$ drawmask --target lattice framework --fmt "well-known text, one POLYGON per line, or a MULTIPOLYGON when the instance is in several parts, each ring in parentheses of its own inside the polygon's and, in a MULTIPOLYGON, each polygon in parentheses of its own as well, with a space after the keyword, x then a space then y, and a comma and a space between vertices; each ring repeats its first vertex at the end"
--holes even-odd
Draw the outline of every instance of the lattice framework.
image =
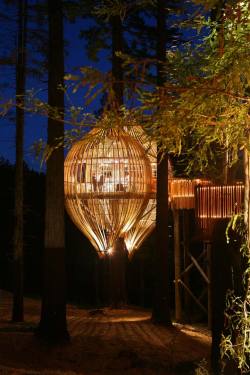
POLYGON ((171 178, 169 181, 169 196, 170 204, 172 209, 195 209, 195 190, 196 186, 208 185, 212 183, 208 180, 202 179, 195 179, 175 178, 171 178))
POLYGON ((229 218, 236 214, 241 212, 244 198, 244 186, 241 182, 240 184, 224 185, 198 186, 196 189, 196 216, 199 224, 204 233, 206 233, 208 237, 211 237, 214 226, 217 220, 229 218))
POLYGON ((94 129, 87 138, 74 143, 65 160, 65 198, 67 211, 76 225, 89 239, 98 252, 103 253, 111 251, 116 239, 125 235, 139 219, 147 206, 152 190, 152 175, 150 162, 142 146, 126 132, 120 129, 98 130, 94 129))

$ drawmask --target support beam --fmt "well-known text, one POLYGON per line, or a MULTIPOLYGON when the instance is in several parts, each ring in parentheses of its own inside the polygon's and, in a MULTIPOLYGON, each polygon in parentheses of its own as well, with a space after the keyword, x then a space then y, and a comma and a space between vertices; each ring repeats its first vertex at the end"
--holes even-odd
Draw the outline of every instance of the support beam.
POLYGON ((212 271, 211 266, 211 243, 209 242, 207 243, 205 243, 207 256, 207 265, 208 283, 208 328, 211 329, 212 325, 212 299, 211 280, 211 275, 212 271))
POLYGON ((179 282, 181 275, 181 260, 180 239, 180 222, 179 211, 174 209, 173 211, 174 233, 174 248, 175 270, 175 316, 176 322, 180 322, 182 318, 182 317, 181 294, 179 282))
MULTIPOLYGON (((191 267, 192 263, 189 256, 190 248, 190 224, 189 220, 190 210, 185 209, 184 211, 183 209, 183 257, 184 255, 183 264, 184 270, 186 270, 190 265, 191 267)), ((190 316, 191 300, 189 295, 185 290, 184 297, 184 304, 185 316, 188 317, 190 316)), ((190 279, 188 273, 184 273, 183 278, 185 285, 187 285, 190 289, 190 279)))
POLYGON ((208 277, 205 272, 194 257, 190 254, 190 257, 193 263, 203 278, 207 284, 209 284, 209 280, 208 277))
POLYGON ((179 280, 179 285, 180 283, 183 287, 189 294, 194 300, 199 307, 207 314, 207 310, 199 300, 192 292, 182 281, 183 280, 179 280))

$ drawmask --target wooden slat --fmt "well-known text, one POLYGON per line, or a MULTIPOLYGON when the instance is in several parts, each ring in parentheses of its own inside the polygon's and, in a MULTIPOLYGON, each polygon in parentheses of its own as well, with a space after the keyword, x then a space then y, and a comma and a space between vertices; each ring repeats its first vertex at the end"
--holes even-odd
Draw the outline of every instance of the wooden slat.
POLYGON ((216 221, 222 219, 229 218, 233 215, 241 212, 244 196, 244 185, 240 183, 232 185, 219 185, 201 186, 197 186, 195 191, 196 197, 196 217, 199 225, 204 232, 209 236, 211 236, 216 221))
POLYGON ((211 183, 209 180, 197 179, 171 178, 173 179, 169 179, 169 196, 171 208, 176 209, 195 209, 195 187, 199 185, 207 185, 211 183))
POLYGON ((67 211, 76 225, 89 239, 98 252, 104 253, 111 250, 117 237, 122 237, 139 221, 147 207, 149 200, 153 197, 151 165, 143 147, 137 140, 123 130, 119 129, 99 130, 94 129, 87 138, 76 142, 69 151, 65 161, 65 198, 67 211))

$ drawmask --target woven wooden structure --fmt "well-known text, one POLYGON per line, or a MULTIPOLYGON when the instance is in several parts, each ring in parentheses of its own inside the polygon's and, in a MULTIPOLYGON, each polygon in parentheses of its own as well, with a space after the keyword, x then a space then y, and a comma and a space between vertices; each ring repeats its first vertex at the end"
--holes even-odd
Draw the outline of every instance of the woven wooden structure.
POLYGON ((153 193, 153 197, 148 200, 148 203, 144 211, 141 215, 139 220, 134 225, 125 235, 125 241, 130 257, 134 252, 134 251, 138 250, 143 242, 150 234, 153 230, 155 226, 156 216, 156 204, 155 193, 153 193))
POLYGON ((149 137, 145 132, 142 127, 138 126, 134 126, 127 129, 130 135, 134 138, 141 144, 145 151, 145 153, 149 159, 152 173, 151 180, 151 189, 150 198, 146 207, 145 208, 144 212, 142 212, 140 218, 133 226, 125 235, 125 242, 130 256, 138 249, 146 238, 153 230, 155 226, 156 212, 156 185, 157 163, 157 150, 156 143, 151 141, 149 137))
POLYGON ((152 190, 152 175, 150 163, 144 149, 136 140, 123 130, 112 129, 108 130, 94 130, 88 135, 87 139, 83 139, 75 143, 70 150, 65 161, 65 195, 67 211, 76 225, 89 239, 99 253, 111 252, 117 238, 125 235, 139 219, 147 206, 152 190))
MULTIPOLYGON (((148 158, 149 158, 152 172, 151 188, 153 192, 156 192, 156 188, 157 168, 157 147, 156 142, 151 140, 151 139, 141 126, 134 126, 127 129, 128 133, 136 139, 143 147, 148 158)), ((170 170, 169 174, 172 175, 172 169, 170 163, 169 166, 169 170, 170 170)))
MULTIPOLYGON (((156 193, 157 171, 157 146, 155 142, 151 140, 149 136, 145 132, 142 127, 138 126, 134 126, 127 130, 144 148, 146 154, 149 159, 152 171, 151 190, 150 198, 147 206, 144 212, 142 213, 141 218, 132 228, 129 232, 126 233, 125 238, 126 245, 130 255, 132 255, 135 251, 139 249, 145 239, 148 237, 155 227, 156 217, 156 193)), ((169 178, 173 177, 172 176, 172 167, 170 161, 168 166, 169 174, 169 178)))
POLYGON ((244 185, 240 183, 232 185, 222 185, 200 186, 196 186, 196 217, 199 224, 203 232, 209 237, 211 237, 214 225, 217 220, 221 219, 230 218, 234 214, 238 213, 242 210, 242 206, 244 198, 244 185))
POLYGON ((195 209, 195 187, 199 185, 207 185, 211 183, 210 181, 202 179, 191 179, 177 178, 173 178, 169 180, 169 194, 170 204, 172 209, 195 209))

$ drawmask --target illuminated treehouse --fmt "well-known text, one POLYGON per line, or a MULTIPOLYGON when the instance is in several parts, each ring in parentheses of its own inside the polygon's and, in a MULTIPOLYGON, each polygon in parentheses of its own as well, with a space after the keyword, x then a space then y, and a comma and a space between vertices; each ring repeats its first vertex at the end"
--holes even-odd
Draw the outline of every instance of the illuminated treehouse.
POLYGON ((173 213, 174 235, 175 273, 175 312, 177 321, 182 321, 182 316, 184 309, 182 305, 187 300, 187 296, 191 298, 208 317, 208 325, 211 327, 211 244, 213 241, 213 231, 217 222, 223 219, 230 219, 232 215, 241 212, 244 195, 244 188, 242 183, 235 183, 228 185, 213 185, 211 181, 202 179, 193 179, 176 178, 170 179, 169 186, 169 194, 170 206, 173 213), (195 235, 199 240, 203 242, 203 248, 198 253, 193 252, 190 246, 190 242, 189 223, 191 210, 195 213, 196 223, 195 235), (199 274, 204 283, 204 287, 198 296, 190 285, 190 277, 189 275, 192 270, 196 270, 199 274), (207 294, 207 303, 204 303, 204 294, 207 294), (181 295, 183 290, 186 297, 183 299, 181 295))
MULTIPOLYGON (((156 196, 157 162, 157 146, 155 141, 152 141, 145 131, 141 127, 136 125, 126 129, 129 133, 134 138, 142 145, 148 158, 150 162, 152 174, 151 183, 151 193, 148 202, 147 206, 140 216, 140 218, 133 226, 125 235, 125 242, 130 256, 134 254, 135 251, 139 249, 143 242, 152 232, 155 227, 156 219, 156 196)), ((168 168, 169 174, 169 178, 172 177, 172 168, 170 162, 168 168)))
MULTIPOLYGON (((150 235, 155 226, 156 208, 156 173, 157 169, 156 148, 155 142, 151 142, 149 137, 140 126, 133 126, 128 129, 120 130, 101 131, 95 130, 73 146, 65 161, 65 185, 66 207, 72 219, 77 226, 89 239, 98 252, 103 253, 111 252, 116 238, 120 236, 124 238, 129 255, 133 254, 135 250, 139 249, 146 237, 150 235), (143 178, 141 171, 145 169, 146 174, 143 178)), ((171 165, 169 169, 171 175, 171 165)))
MULTIPOLYGON (((128 129, 93 130, 72 146, 65 160, 65 197, 67 210, 71 218, 79 229, 87 236, 97 251, 99 255, 111 254, 115 246, 117 240, 122 237, 130 254, 139 248, 144 240, 152 231, 155 226, 156 212, 156 172, 157 166, 156 147, 140 126, 134 126, 128 129)), ((210 321, 210 271, 208 267, 213 226, 219 219, 228 218, 234 213, 239 212, 243 198, 243 188, 242 184, 222 185, 212 185, 211 181, 202 179, 173 178, 171 167, 169 167, 169 203, 173 213, 174 236, 176 319, 182 320, 181 290, 185 291, 208 316, 210 321), (203 250, 196 256, 192 253, 188 243, 188 223, 191 210, 195 214, 204 241, 203 250), (189 272, 193 269, 197 269, 205 283, 205 288, 208 292, 208 299, 207 308, 191 288, 187 279, 189 272)))
POLYGON ((134 126, 127 130, 131 136, 135 139, 142 145, 149 160, 151 168, 151 193, 149 197, 147 205, 144 210, 141 214, 139 219, 133 226, 125 235, 125 242, 130 256, 137 250, 138 250, 146 237, 148 237, 153 230, 155 226, 156 212, 156 183, 157 165, 156 146, 155 142, 150 141, 148 136, 140 126, 134 126))
POLYGON ((93 130, 83 139, 75 143, 70 150, 65 161, 65 195, 67 211, 76 225, 89 239, 100 255, 112 252, 116 239, 120 237, 124 237, 139 220, 144 212, 153 193, 151 164, 142 145, 126 132, 120 129, 113 129, 109 130, 93 130))

